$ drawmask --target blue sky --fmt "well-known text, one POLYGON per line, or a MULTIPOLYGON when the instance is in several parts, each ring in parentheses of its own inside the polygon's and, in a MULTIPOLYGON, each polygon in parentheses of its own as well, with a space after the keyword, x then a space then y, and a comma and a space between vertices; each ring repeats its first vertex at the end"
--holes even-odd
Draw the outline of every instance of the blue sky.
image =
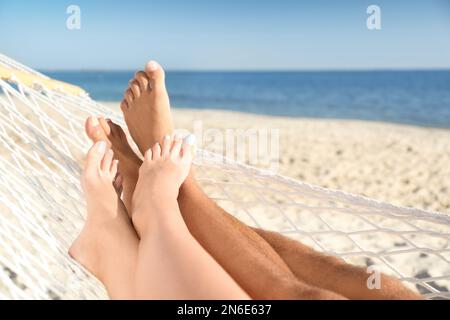
POLYGON ((73 0, 69 1, 12 1, 0 0, 0 51, 35 68, 42 69, 135 69, 141 67, 150 58, 157 59, 169 70, 228 70, 393 69, 450 68, 450 0, 357 0, 261 1, 251 0, 233 1, 194 0, 186 1, 100 1, 73 0), (369 31, 366 27, 366 9, 371 3, 381 6, 382 31, 369 31), (66 28, 66 9, 71 3, 81 7, 81 30, 71 31, 66 28))

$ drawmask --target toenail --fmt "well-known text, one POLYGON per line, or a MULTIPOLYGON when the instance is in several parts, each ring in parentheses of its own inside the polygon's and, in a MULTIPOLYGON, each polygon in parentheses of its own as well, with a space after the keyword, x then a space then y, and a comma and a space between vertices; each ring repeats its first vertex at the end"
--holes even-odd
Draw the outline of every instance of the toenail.
POLYGON ((167 134, 165 137, 164 135, 164 140, 169 140, 170 138, 169 134, 168 136, 167 134))
POLYGON ((99 122, 97 117, 93 116, 91 116, 91 120, 92 126, 96 127, 97 126, 99 125, 99 122))
POLYGON ((195 135, 191 134, 189 135, 185 138, 185 143, 189 145, 190 146, 194 146, 196 142, 196 138, 195 135))
POLYGON ((105 141, 101 141, 96 143, 96 149, 99 154, 104 154, 106 150, 106 143, 105 141))
POLYGON ((154 61, 150 61, 148 65, 150 70, 153 71, 157 70, 158 66, 156 62, 154 61))

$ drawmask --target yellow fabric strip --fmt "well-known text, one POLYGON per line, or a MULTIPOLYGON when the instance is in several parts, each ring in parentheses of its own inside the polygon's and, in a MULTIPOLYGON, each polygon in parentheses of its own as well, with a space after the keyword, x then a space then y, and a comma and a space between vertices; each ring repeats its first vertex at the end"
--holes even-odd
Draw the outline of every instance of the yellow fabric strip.
POLYGON ((18 70, 5 67, 0 65, 0 78, 4 80, 12 80, 13 76, 21 83, 27 86, 32 87, 36 83, 40 84, 49 90, 59 90, 74 95, 78 95, 85 94, 85 91, 81 88, 77 86, 60 81, 55 80, 47 78, 43 78, 36 75, 25 72, 18 70))

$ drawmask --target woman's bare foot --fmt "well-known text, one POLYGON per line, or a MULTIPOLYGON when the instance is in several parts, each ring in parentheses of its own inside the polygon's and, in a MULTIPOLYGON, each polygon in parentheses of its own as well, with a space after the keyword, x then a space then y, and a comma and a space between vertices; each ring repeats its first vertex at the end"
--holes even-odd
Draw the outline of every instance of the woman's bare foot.
POLYGON ((171 135, 173 132, 173 122, 170 110, 170 106, 169 97, 165 85, 165 76, 164 71, 160 65, 154 61, 150 61, 146 64, 145 71, 138 71, 130 82, 128 87, 124 95, 124 99, 121 104, 121 109, 132 137, 142 154, 143 154, 157 142, 161 142, 161 139, 166 135, 171 135))
MULTIPOLYGON (((177 199, 180 186, 184 181, 188 175, 191 165, 193 154, 194 136, 190 135, 183 140, 176 135, 173 139, 169 136, 165 136, 161 145, 157 142, 152 148, 147 150, 144 161, 139 171, 139 177, 133 197, 132 202, 133 213, 132 217, 133 223, 138 233, 141 234, 148 224, 156 220, 157 221, 165 220, 166 217, 159 217, 158 212, 179 212, 179 210, 167 210, 167 207, 177 206, 177 199)), ((179 218, 182 222, 181 214, 179 218)))
POLYGON ((118 196, 113 182, 117 172, 118 161, 113 159, 113 151, 109 149, 105 141, 101 141, 94 144, 87 154, 86 162, 81 179, 82 187, 85 193, 87 206, 87 217, 85 225, 80 234, 69 249, 70 256, 77 261, 104 283, 110 296, 114 298, 129 298, 133 296, 132 290, 133 276, 138 246, 138 238, 134 230, 125 208, 118 196))
POLYGON ((141 159, 136 155, 129 144, 125 133, 121 127, 110 120, 106 120, 102 118, 90 117, 86 120, 85 126, 87 135, 93 142, 102 141, 106 141, 108 145, 114 152, 114 159, 118 159, 119 163, 118 170, 122 178, 123 196, 123 200, 128 212, 130 212, 131 206, 131 200, 138 177, 138 170, 142 163, 141 159))

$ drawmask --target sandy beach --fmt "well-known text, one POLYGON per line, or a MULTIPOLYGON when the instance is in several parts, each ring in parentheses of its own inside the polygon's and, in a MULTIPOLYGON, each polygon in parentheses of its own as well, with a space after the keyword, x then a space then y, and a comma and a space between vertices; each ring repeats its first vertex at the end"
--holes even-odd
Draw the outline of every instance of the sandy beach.
MULTIPOLYGON (((288 177, 325 187, 363 195, 398 205, 450 213, 450 130, 419 127, 395 124, 350 120, 290 118, 256 115, 224 111, 183 109, 173 108, 176 127, 193 131, 195 123, 201 121, 204 130, 213 128, 223 131, 227 129, 246 129, 250 128, 263 129, 279 129, 279 173, 288 177)), ((217 146, 205 143, 202 147, 208 150, 217 151, 217 146)), ((107 103, 112 107, 118 104, 107 103)))

